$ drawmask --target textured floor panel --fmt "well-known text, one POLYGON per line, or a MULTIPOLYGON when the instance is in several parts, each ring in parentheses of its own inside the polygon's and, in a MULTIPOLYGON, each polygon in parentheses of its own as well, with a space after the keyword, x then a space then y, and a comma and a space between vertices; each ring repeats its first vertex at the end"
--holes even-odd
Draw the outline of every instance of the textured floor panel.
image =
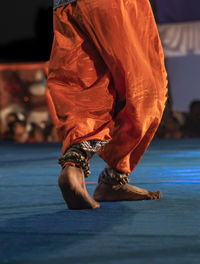
MULTIPOLYGON (((71 211, 66 208, 57 185, 57 179, 60 169, 57 163, 57 157, 60 153, 60 144, 26 144, 22 145, 2 144, 0 146, 0 263, 77 263, 144 264, 148 263, 161 264, 200 264, 200 147, 200 140, 169 140, 165 141, 157 140, 152 143, 139 165, 131 176, 131 182, 138 186, 152 190, 161 190, 163 194, 162 200, 133 202, 102 203, 100 209, 95 210, 71 211)), ((88 192, 92 195, 97 182, 98 176, 105 164, 99 157, 95 156, 91 162, 92 175, 87 179, 88 192)))

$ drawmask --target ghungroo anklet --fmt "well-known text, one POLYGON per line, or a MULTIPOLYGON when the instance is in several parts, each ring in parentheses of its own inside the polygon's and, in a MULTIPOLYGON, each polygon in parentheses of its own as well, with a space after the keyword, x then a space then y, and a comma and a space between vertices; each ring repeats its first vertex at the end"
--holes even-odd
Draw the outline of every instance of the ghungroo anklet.
POLYGON ((89 159, 91 159, 93 155, 99 151, 104 145, 108 143, 108 142, 101 141, 97 140, 87 140, 89 141, 84 141, 77 144, 72 145, 72 148, 75 148, 81 151, 84 151, 89 159))
POLYGON ((58 162, 62 167, 63 168, 68 165, 71 166, 81 168, 83 170, 85 177, 88 177, 90 173, 89 163, 88 162, 88 158, 84 156, 81 152, 77 151, 69 150, 71 151, 68 151, 62 156, 58 158, 58 162))
POLYGON ((123 173, 115 170, 109 167, 105 167, 105 168, 101 173, 99 177, 99 183, 103 183, 115 185, 119 184, 122 185, 127 184, 130 180, 128 176, 129 176, 129 174, 123 173))

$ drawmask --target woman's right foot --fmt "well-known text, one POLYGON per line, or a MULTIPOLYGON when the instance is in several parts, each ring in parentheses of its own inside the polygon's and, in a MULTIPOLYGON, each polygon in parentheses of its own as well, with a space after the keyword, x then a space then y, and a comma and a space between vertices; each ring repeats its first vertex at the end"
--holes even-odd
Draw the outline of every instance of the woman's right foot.
POLYGON ((145 200, 149 200, 158 199, 162 197, 161 191, 153 192, 128 184, 121 184, 123 185, 117 184, 113 185, 109 183, 108 184, 106 183, 100 182, 96 188, 93 196, 95 200, 99 202, 118 201, 130 201, 145 200))
POLYGON ((75 167, 67 165, 64 169, 63 168, 58 179, 58 183, 62 193, 64 199, 69 209, 92 209, 99 208, 100 204, 92 199, 88 193, 85 184, 85 177, 82 169, 80 168, 75 167))

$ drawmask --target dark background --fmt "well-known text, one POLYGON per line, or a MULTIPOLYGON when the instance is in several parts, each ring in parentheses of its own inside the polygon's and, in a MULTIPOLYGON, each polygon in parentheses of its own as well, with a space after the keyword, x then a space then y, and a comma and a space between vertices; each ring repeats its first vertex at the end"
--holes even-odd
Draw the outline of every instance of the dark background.
POLYGON ((50 53, 53 36, 52 13, 52 0, 11 0, 7 1, 1 1, 0 16, 0 30, 1 34, 0 43, 0 62, 37 61, 45 61, 49 59, 49 55, 50 53))
MULTIPOLYGON (((1 36, 0 41, 0 62, 37 61, 47 61, 49 58, 53 37, 53 29, 52 12, 53 0, 1 0, 0 17, 0 32, 1 36)), ((189 21, 200 20, 200 0, 150 0, 155 16, 157 23, 172 23, 189 21)))
POLYGON ((195 21, 199 21, 200 19, 200 0, 153 0, 154 4, 155 6, 156 4, 157 14, 157 19, 158 23, 162 24, 163 23, 175 23, 180 22, 195 21))
MULTIPOLYGON (((45 61, 49 60, 49 56, 50 54, 53 37, 52 8, 53 4, 53 0, 11 0, 7 1, 1 1, 0 16, 0 30, 1 34, 0 43, 0 62, 10 62, 45 61)), ((155 11, 155 0, 150 0, 153 8, 155 11)))

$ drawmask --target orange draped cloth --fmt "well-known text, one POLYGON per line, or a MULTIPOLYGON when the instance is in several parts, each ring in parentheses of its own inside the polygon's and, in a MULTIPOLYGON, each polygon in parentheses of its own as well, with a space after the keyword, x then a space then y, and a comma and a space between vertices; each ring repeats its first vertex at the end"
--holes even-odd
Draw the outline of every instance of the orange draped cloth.
POLYGON ((57 8, 54 12, 54 39, 49 67, 47 97, 51 114, 59 135, 63 143, 63 154, 72 145, 83 141, 95 139, 108 142, 98 153, 110 167, 125 173, 132 172, 150 143, 159 125, 165 104, 167 89, 167 81, 162 48, 150 4, 148 0, 78 0, 77 2, 57 8), (118 102, 121 102, 121 107, 118 107, 118 102))

